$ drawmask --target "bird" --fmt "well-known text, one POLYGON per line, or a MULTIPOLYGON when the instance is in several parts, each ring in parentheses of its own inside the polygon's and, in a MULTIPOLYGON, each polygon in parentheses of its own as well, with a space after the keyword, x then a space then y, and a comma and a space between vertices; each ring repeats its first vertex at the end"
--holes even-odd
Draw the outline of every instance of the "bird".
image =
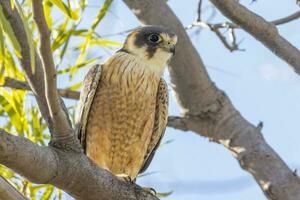
POLYGON ((135 181, 138 175, 146 170, 150 164, 164 134, 166 128, 168 115, 168 92, 167 85, 163 78, 163 74, 164 70, 169 63, 175 52, 175 46, 177 42, 177 37, 175 33, 168 28, 154 25, 148 25, 139 27, 133 30, 126 38, 122 48, 115 53, 102 64, 95 65, 88 72, 84 79, 76 116, 75 120, 76 126, 76 132, 85 153, 90 159, 100 167, 109 171, 121 179, 135 181))

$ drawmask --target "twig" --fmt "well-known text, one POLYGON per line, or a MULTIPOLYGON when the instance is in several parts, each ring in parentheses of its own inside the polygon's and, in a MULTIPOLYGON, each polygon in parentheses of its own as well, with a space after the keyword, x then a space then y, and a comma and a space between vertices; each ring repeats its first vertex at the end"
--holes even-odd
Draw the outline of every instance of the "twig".
MULTIPOLYGON (((7 87, 15 89, 27 90, 31 90, 30 86, 25 82, 11 78, 7 77, 5 77, 5 81, 3 85, 0 85, 0 86, 7 87)), ((80 93, 80 92, 70 90, 66 89, 58 89, 58 92, 61 97, 77 100, 79 99, 80 93)))
POLYGON ((75 146, 80 147, 77 140, 74 139, 73 130, 68 120, 67 115, 63 110, 60 98, 57 91, 56 79, 56 75, 57 77, 54 61, 52 55, 51 44, 50 37, 51 33, 46 22, 44 14, 43 1, 39 0, 33 0, 32 4, 33 8, 33 15, 39 31, 41 40, 40 41, 40 52, 42 59, 44 72, 46 96, 47 103, 50 113, 51 118, 53 122, 53 133, 51 139, 51 144, 62 146, 58 143, 65 141, 66 143, 71 142, 70 144, 74 143, 74 147, 76 150, 75 146))
POLYGON ((300 18, 300 11, 298 11, 286 17, 272 21, 270 22, 273 23, 275 25, 280 25, 290 22, 299 18, 300 18))
MULTIPOLYGON (((201 1, 199 1, 197 13, 197 20, 185 28, 188 30, 195 27, 209 27, 211 31, 213 31, 217 36, 226 48, 230 50, 231 52, 237 50, 242 51, 245 49, 240 49, 238 43, 237 43, 234 29, 237 29, 242 27, 230 22, 225 22, 213 24, 208 22, 204 21, 201 20, 201 1), (221 32, 219 29, 223 29, 224 28, 229 29, 231 37, 233 38, 232 42, 227 41, 226 37, 221 32)), ((293 14, 286 17, 269 22, 274 24, 275 25, 281 25, 287 23, 300 17, 300 11, 298 11, 294 13, 293 14)))
POLYGON ((215 33, 219 39, 220 39, 224 46, 232 52, 237 50, 242 51, 245 49, 240 49, 237 42, 236 43, 236 38, 235 34, 234 29, 229 29, 232 39, 233 39, 232 42, 228 42, 225 36, 221 33, 219 29, 211 25, 209 25, 210 29, 214 32, 215 32, 215 33))
MULTIPOLYGON (((267 21, 263 18, 255 13, 249 10, 235 0, 210 0, 224 15, 240 26, 259 41, 261 42, 275 54, 293 67, 296 73, 300 74, 300 51, 292 44, 287 40, 280 35, 275 25, 267 21)), ((299 17, 300 11, 299 11, 291 16, 275 21, 278 24, 280 24, 288 22, 299 17)))
POLYGON ((197 15, 198 13, 197 20, 197 21, 201 21, 201 14, 202 8, 201 10, 202 6, 202 0, 199 0, 198 4, 197 15))
MULTIPOLYGON (((298 11, 286 17, 281 18, 268 22, 271 23, 277 26, 280 25, 282 25, 290 22, 299 18, 300 18, 300 11, 298 11)), ((240 26, 234 23, 230 22, 221 22, 223 23, 210 24, 216 27, 217 28, 233 28, 231 29, 241 28, 240 26)), ((205 21, 204 23, 206 23, 205 21)), ((195 26, 197 26, 196 24, 195 26)))

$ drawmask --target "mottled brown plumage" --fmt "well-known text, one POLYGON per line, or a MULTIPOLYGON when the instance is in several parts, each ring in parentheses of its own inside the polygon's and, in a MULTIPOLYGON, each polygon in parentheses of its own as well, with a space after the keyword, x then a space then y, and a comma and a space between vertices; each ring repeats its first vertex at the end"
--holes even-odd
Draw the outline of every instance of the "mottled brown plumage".
POLYGON ((133 31, 128 37, 122 49, 110 58, 102 65, 98 65, 92 68, 85 77, 83 90, 81 94, 76 122, 77 130, 79 137, 87 155, 97 164, 101 167, 106 169, 119 176, 128 176, 132 181, 136 178, 138 174, 145 170, 148 166, 160 141, 165 129, 167 123, 168 93, 166 84, 161 77, 165 66, 173 54, 174 46, 177 40, 176 36, 168 30, 164 28, 152 26, 148 26, 133 31), (159 42, 153 42, 157 35, 159 38, 159 42))

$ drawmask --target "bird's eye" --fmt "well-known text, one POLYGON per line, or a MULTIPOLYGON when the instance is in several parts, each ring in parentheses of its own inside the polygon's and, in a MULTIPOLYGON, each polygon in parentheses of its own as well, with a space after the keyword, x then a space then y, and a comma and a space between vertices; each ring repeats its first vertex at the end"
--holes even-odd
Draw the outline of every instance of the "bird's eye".
POLYGON ((153 43, 157 43, 161 40, 159 35, 155 34, 151 34, 148 39, 149 39, 149 41, 153 43))

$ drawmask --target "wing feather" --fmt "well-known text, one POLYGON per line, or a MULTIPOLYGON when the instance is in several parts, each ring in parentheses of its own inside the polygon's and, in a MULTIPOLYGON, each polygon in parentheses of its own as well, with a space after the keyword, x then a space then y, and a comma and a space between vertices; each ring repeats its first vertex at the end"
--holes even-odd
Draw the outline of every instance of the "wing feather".
POLYGON ((147 152, 145 156, 144 164, 139 173, 143 173, 149 166, 160 143, 165 131, 167 125, 168 115, 168 90, 167 85, 163 78, 161 78, 158 88, 158 90, 156 100, 156 106, 154 124, 153 131, 150 142, 148 146, 147 152))
POLYGON ((85 150, 86 129, 90 108, 92 103, 101 77, 102 67, 101 65, 94 65, 88 72, 84 79, 83 84, 83 88, 81 92, 75 120, 76 128, 75 126, 76 132, 76 133, 82 145, 84 150, 85 150))

